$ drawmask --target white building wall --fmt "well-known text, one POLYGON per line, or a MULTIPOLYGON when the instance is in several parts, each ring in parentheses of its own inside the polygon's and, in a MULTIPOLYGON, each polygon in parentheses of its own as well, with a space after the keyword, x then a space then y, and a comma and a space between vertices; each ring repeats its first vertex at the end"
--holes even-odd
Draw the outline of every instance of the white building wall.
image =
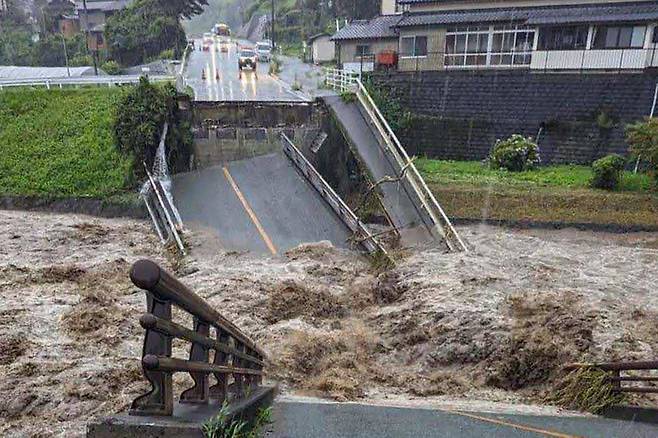
POLYGON ((397 12, 397 1, 395 0, 381 0, 381 15, 389 15, 396 14, 397 12))
POLYGON ((312 55, 314 63, 330 62, 335 59, 335 46, 334 42, 330 40, 330 36, 322 36, 314 40, 312 44, 312 55))
MULTIPOLYGON (((438 1, 434 3, 423 3, 415 5, 409 5, 409 10, 413 12, 428 11, 439 11, 463 9, 480 9, 493 8, 516 7, 551 6, 578 5, 610 3, 627 3, 634 0, 498 0, 494 1, 490 0, 471 0, 451 1, 438 1)), ((656 0, 636 0, 639 1, 653 2, 656 0)))

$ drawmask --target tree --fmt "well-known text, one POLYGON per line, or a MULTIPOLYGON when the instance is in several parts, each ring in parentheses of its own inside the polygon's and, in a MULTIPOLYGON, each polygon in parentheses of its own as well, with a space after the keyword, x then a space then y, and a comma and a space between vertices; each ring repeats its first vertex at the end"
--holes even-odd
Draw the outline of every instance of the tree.
MULTIPOLYGON (((169 12, 163 8, 163 0, 138 0, 137 2, 109 18, 106 23, 105 36, 110 50, 111 58, 125 65, 136 65, 154 59, 164 50, 172 50, 176 58, 180 57, 186 44, 186 37, 178 16, 171 6, 169 12)), ((190 2, 183 2, 188 4, 185 10, 191 10, 190 2)))
POLYGON ((626 129, 626 137, 633 155, 650 163, 651 171, 658 182, 658 118, 654 117, 652 118, 646 118, 645 121, 629 125, 626 129))
POLYGON ((128 90, 122 97, 121 101, 117 107, 114 126, 116 142, 117 146, 122 153, 132 155, 133 159, 134 175, 137 179, 142 179, 146 174, 142 163, 146 163, 147 167, 152 168, 164 123, 168 121, 169 127, 166 143, 168 156, 167 161, 172 171, 182 169, 188 163, 192 140, 189 124, 182 120, 178 112, 177 95, 176 89, 172 85, 158 86, 152 84, 143 76, 138 85, 128 90))

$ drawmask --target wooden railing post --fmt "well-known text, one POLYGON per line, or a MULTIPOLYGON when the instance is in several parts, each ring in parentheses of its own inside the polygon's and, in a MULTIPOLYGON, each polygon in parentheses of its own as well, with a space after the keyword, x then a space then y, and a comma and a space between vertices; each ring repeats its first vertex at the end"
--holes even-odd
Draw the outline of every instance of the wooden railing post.
MULTIPOLYGON (((194 386, 186 390, 180 395, 180 403, 208 403, 209 390, 208 375, 203 372, 189 372, 190 375, 194 382, 194 386)), ((198 343, 191 343, 189 360, 191 361, 208 363, 209 359, 209 349, 198 343)), ((210 325, 194 316, 194 331, 207 338, 210 334, 210 325)))
MULTIPOLYGON (((215 378, 217 379, 217 383, 210 388, 210 397, 217 399, 220 404, 224 402, 227 398, 227 374, 223 373, 214 373, 215 378)), ((213 365, 227 366, 229 355, 219 350, 215 350, 213 365)), ((221 344, 228 345, 230 335, 223 330, 217 327, 217 339, 221 344)))
MULTIPOLYGON (((241 398, 245 393, 244 380, 244 376, 241 374, 233 373, 234 383, 234 394, 236 398, 241 398)), ((236 356, 233 356, 233 366, 237 368, 243 368, 243 360, 236 356)), ((244 352, 245 348, 244 344, 234 339, 235 343, 235 348, 240 352, 244 352)))
MULTIPOLYGON (((173 411, 173 399, 172 374, 165 371, 148 370, 146 365, 143 369, 143 374, 150 383, 152 388, 148 393, 139 397, 133 401, 130 411, 130 415, 171 415, 173 411)), ((145 334, 142 357, 149 355, 170 357, 172 341, 170 337, 151 329, 147 329, 145 334)), ((171 302, 156 300, 151 293, 147 293, 147 306, 149 313, 159 318, 169 321, 171 320, 171 302)))

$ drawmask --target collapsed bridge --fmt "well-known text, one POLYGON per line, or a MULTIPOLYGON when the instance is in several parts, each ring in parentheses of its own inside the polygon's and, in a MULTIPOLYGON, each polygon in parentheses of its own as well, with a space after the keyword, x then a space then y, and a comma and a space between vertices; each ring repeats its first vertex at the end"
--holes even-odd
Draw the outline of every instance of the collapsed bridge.
POLYGON ((196 134, 189 172, 173 175, 171 191, 177 211, 187 227, 211 229, 223 249, 276 255, 302 243, 327 240, 337 247, 360 247, 370 252, 384 251, 379 238, 393 236, 404 246, 439 244, 454 252, 467 249, 395 135, 359 80, 351 77, 344 85, 343 91, 354 91, 356 99, 350 102, 336 95, 311 102, 193 102, 190 117, 196 134), (370 229, 366 222, 378 223, 370 229))

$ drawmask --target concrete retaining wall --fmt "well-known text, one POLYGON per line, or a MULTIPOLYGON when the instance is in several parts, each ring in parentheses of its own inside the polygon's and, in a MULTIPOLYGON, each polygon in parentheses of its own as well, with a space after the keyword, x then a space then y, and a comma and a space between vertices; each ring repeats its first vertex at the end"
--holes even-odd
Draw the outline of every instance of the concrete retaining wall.
POLYGON ((524 71, 445 71, 412 73, 378 73, 373 77, 376 83, 398 97, 403 106, 415 114, 410 127, 398 134, 410 153, 445 159, 474 160, 484 159, 496 140, 518 133, 534 137, 542 130, 539 140, 543 163, 588 163, 608 153, 628 153, 623 131, 626 125, 649 115, 658 78, 658 72, 638 74, 590 74, 568 73, 547 74, 524 71))
POLYGON ((309 131, 317 131, 320 122, 316 105, 308 103, 248 102, 193 102, 192 107, 192 120, 194 136, 193 157, 192 168, 203 168, 275 152, 281 150, 280 135, 284 133, 296 142, 301 142, 309 131))

